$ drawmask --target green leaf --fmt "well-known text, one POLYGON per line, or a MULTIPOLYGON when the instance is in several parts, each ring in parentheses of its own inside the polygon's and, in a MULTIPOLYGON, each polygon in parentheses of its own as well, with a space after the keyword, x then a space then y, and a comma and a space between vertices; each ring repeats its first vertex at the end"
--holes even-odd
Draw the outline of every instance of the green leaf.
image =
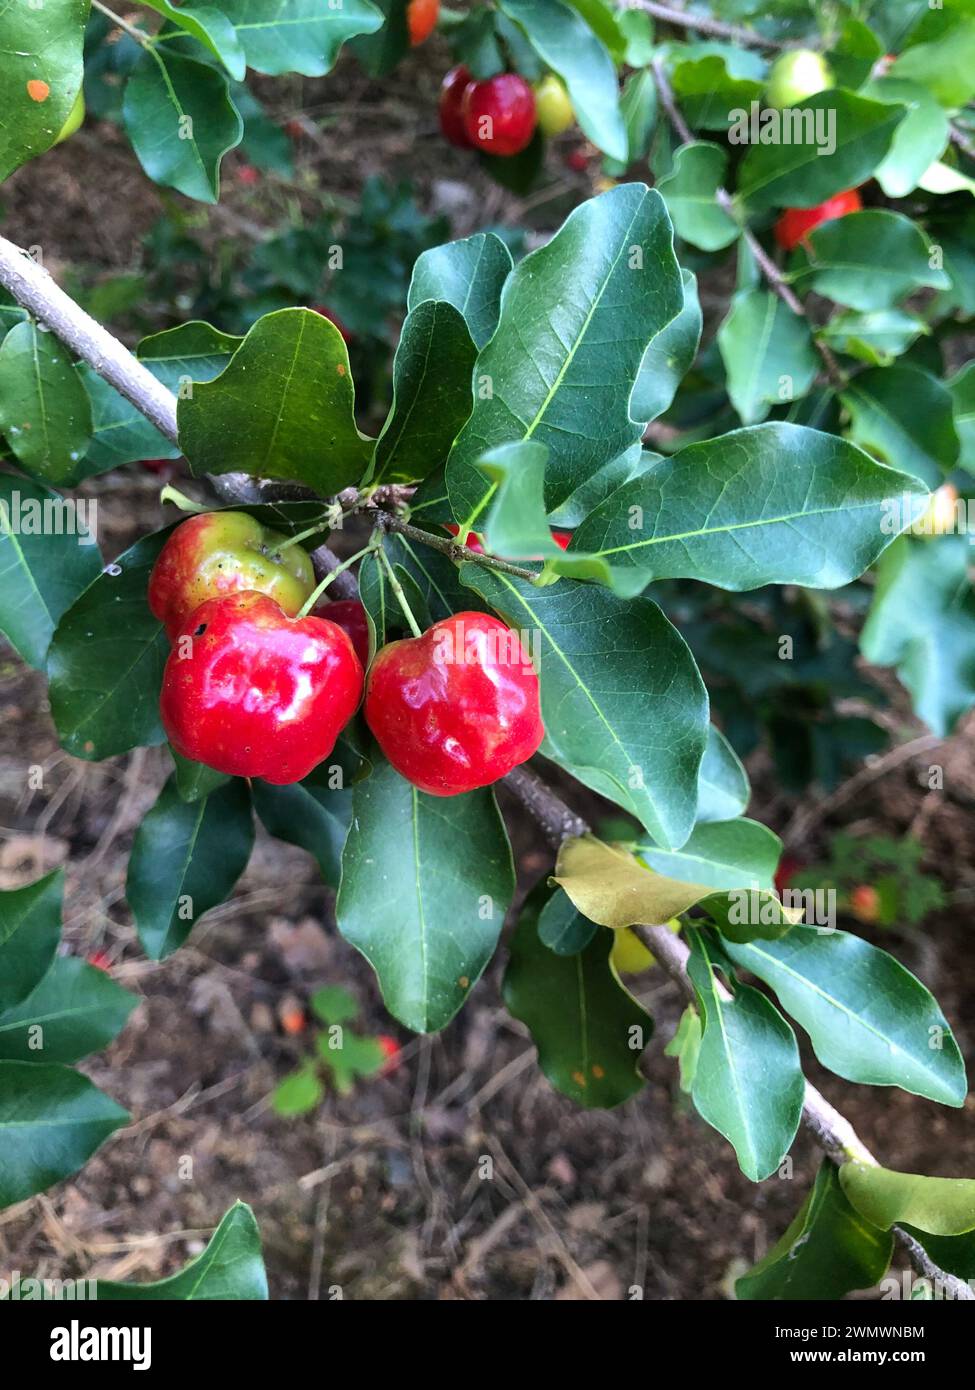
POLYGON ((189 803, 198 801, 229 781, 229 776, 205 765, 184 757, 171 746, 169 750, 175 766, 175 786, 181 799, 189 803))
POLYGON ((330 6, 315 0, 221 0, 221 8, 232 23, 243 45, 248 67, 273 76, 293 72, 313 77, 325 75, 333 68, 342 44, 352 37, 376 32, 383 24, 383 13, 367 0, 343 0, 341 5, 330 6))
POLYGON ((329 787, 330 768, 320 764, 306 779, 293 785, 275 786, 256 779, 252 783, 254 807, 267 831, 278 838, 307 850, 316 859, 324 881, 334 888, 338 887, 341 865, 341 854, 351 816, 351 793, 340 787, 329 787))
MULTIPOLYGON (((583 481, 555 511, 549 513, 549 521, 556 526, 578 527, 589 513, 626 482, 653 467, 661 456, 643 449, 638 441, 583 481)), ((653 407, 653 396, 659 401, 669 388, 669 383, 664 375, 657 376, 652 383, 641 367, 641 376, 634 390, 634 404, 640 396, 641 404, 653 407)), ((661 334, 651 344, 644 358, 643 368, 647 365, 661 334)), ((668 334, 669 326, 662 334, 668 334)))
POLYGON ((146 594, 151 571, 172 527, 142 538, 97 577, 62 616, 51 642, 48 657, 49 693, 53 718, 63 747, 74 756, 95 761, 143 745, 163 743, 165 736, 159 719, 158 702, 164 665, 170 651, 164 629, 149 611, 146 594))
POLYGON ((0 629, 27 663, 41 670, 56 623, 76 598, 101 572, 101 559, 94 535, 72 503, 58 494, 11 475, 0 476, 0 629))
MULTIPOLYGON (((122 988, 104 972, 75 957, 57 957, 40 982, 21 1003, 0 1013, 0 1059, 71 1063, 108 1046, 121 1030, 138 1001, 138 996, 122 988)), ((0 963, 6 959, 0 946, 0 963)))
POLYGON ((869 209, 821 224, 810 235, 791 278, 838 303, 864 312, 891 308, 902 298, 921 287, 947 289, 950 283, 944 271, 930 266, 931 244, 919 226, 909 218, 892 212, 869 209))
POLYGON ((54 871, 30 884, 16 889, 0 891, 0 1011, 6 1011, 19 1005, 40 983, 55 957, 61 934, 61 910, 64 882, 62 871, 54 871))
POLYGON ((861 314, 850 311, 835 315, 820 329, 820 336, 836 351, 856 357, 872 366, 888 366, 901 355, 923 334, 928 334, 930 330, 924 320, 910 311, 895 308, 876 312, 861 314))
POLYGON ((749 289, 735 294, 728 314, 718 331, 717 342, 726 369, 728 395, 745 425, 763 421, 773 406, 791 402, 806 395, 814 383, 819 365, 807 319, 794 313, 777 295, 765 290, 749 289))
POLYGON ((482 349, 493 335, 498 323, 502 287, 513 266, 510 251, 501 239, 489 231, 424 251, 414 265, 408 295, 408 308, 411 312, 426 301, 442 301, 450 304, 462 314, 475 347, 482 349))
POLYGON ((68 1067, 56 1064, 2 1060, 0 1064, 0 1210, 40 1192, 76 1172, 107 1137, 129 1119, 127 1112, 99 1090, 86 1077, 68 1067))
POLYGON ((308 1113, 316 1108, 324 1098, 325 1088, 319 1075, 317 1065, 311 1060, 279 1083, 272 1095, 272 1105, 275 1112, 283 1117, 291 1117, 308 1113))
MULTIPOLYGON (((145 0, 146 5, 202 44, 226 69, 235 80, 242 81, 245 75, 246 65, 244 52, 233 25, 221 10, 208 6, 187 6, 170 4, 169 0, 145 0)), ((157 41, 163 45, 170 34, 166 33, 157 41)))
POLYGON ((372 77, 383 77, 392 72, 409 51, 410 43, 407 0, 373 0, 383 19, 382 26, 374 32, 354 37, 350 43, 350 50, 367 73, 372 77))
POLYGON ((975 474, 975 362, 970 362, 961 368, 958 373, 946 383, 952 397, 955 427, 960 443, 961 449, 958 461, 960 466, 975 474))
POLYGON ((741 815, 747 807, 751 793, 748 778, 743 765, 728 740, 715 726, 711 724, 699 776, 697 818, 698 823, 731 820, 741 815))
POLYGON ((876 61, 884 52, 882 41, 864 21, 850 17, 842 19, 841 26, 833 47, 826 51, 825 56, 838 86, 857 90, 867 80, 876 61))
POLYGON ((835 124, 835 151, 825 154, 823 145, 806 139, 796 143, 754 144, 749 147, 739 171, 739 196, 753 213, 777 206, 813 207, 840 191, 860 185, 870 177, 889 151, 896 126, 905 114, 905 107, 867 99, 838 88, 820 92, 790 109, 795 113, 812 112, 808 120, 797 114, 789 118, 801 128, 816 121, 835 124))
POLYGON ((179 438, 195 474, 241 470, 254 475, 306 482, 322 495, 331 495, 360 480, 368 462, 371 443, 357 432, 354 419, 354 393, 346 345, 335 325, 314 311, 299 308, 281 310, 265 315, 253 326, 223 372, 215 380, 197 385, 191 396, 178 402, 179 438))
POLYGON ((691 272, 683 269, 684 306, 681 312, 652 339, 644 355, 630 402, 631 412, 637 420, 649 422, 657 418, 669 408, 683 379, 693 364, 700 344, 703 323, 696 278, 691 272))
POLYGON ((387 1009, 406 1026, 418 1032, 434 1032, 445 1026, 463 1003, 493 954, 514 886, 510 847, 490 789, 445 799, 421 793, 380 759, 370 775, 356 785, 353 795, 353 818, 342 860, 342 877, 336 909, 340 932, 369 959, 378 976, 387 1009))
POLYGON ((538 916, 537 927, 538 937, 542 944, 558 956, 569 956, 577 954, 587 947, 599 930, 597 925, 578 911, 567 895, 560 887, 548 897, 538 916))
POLYGON ((619 104, 618 82, 613 60, 602 42, 580 16, 561 0, 499 0, 501 11, 520 27, 544 64, 561 77, 566 86, 579 125, 589 140, 610 157, 619 160, 627 158, 627 139, 619 104))
POLYGON ((615 569, 636 568, 644 584, 663 578, 692 578, 737 592, 772 583, 798 583, 814 588, 837 588, 861 574, 889 543, 895 533, 880 526, 891 510, 885 503, 906 493, 919 514, 924 495, 916 480, 881 466, 847 441, 801 426, 777 421, 740 430, 684 448, 618 489, 578 528, 568 549, 606 558, 615 569))
POLYGON ((248 785, 238 778, 192 804, 182 800, 171 777, 137 830, 128 867, 126 894, 144 950, 154 960, 164 959, 181 945, 200 916, 227 898, 250 858, 254 834, 248 785))
POLYGON ((326 986, 317 991, 310 1000, 311 1009, 322 1022, 328 1024, 341 1024, 355 1019, 359 1012, 358 1004, 351 994, 340 986, 326 986))
POLYGON ((538 1050, 538 1065, 555 1088, 585 1107, 610 1107, 621 1104, 645 1085, 638 1061, 653 1032, 653 1020, 621 984, 610 963, 613 935, 601 928, 584 948, 571 955, 557 955, 540 941, 536 905, 530 901, 521 916, 510 944, 510 957, 504 980, 504 1000, 512 1015, 526 1025, 538 1050))
POLYGON ((975 702, 975 595, 968 574, 971 557, 970 536, 944 536, 928 539, 902 538, 886 552, 879 566, 871 609, 861 634, 862 655, 875 665, 896 667, 899 678, 910 693, 915 712, 939 737, 946 737, 975 702))
POLYGON ((204 1251, 176 1274, 164 1280, 142 1285, 99 1280, 97 1284, 98 1301, 145 1301, 149 1300, 188 1301, 262 1301, 268 1298, 267 1281, 261 1251, 260 1235, 251 1207, 237 1201, 224 1216, 204 1251))
POLYGON ((189 383, 209 382, 223 371, 245 339, 220 331, 202 320, 190 320, 178 326, 143 338, 138 346, 138 356, 160 380, 176 394, 189 383))
POLYGON ((773 989, 786 1012, 807 1031, 819 1062, 843 1078, 868 1085, 892 1085, 953 1107, 964 1104, 966 1085, 964 1064, 945 1018, 928 990, 890 955, 847 933, 797 925, 779 940, 724 944, 728 954, 737 965, 750 971, 773 989))
POLYGON ((864 1222, 845 1196, 835 1165, 825 1158, 817 1173, 814 1185, 793 1222, 767 1255, 735 1283, 735 1293, 739 1300, 795 1301, 806 1300, 838 1300, 853 1290, 870 1288, 880 1282, 890 1264, 894 1238, 864 1222))
POLYGON ((690 244, 704 251, 717 251, 731 244, 741 233, 734 219, 716 202, 715 192, 724 184, 728 160, 727 152, 717 145, 703 141, 683 145, 675 151, 672 172, 658 182, 658 188, 665 200, 677 234, 690 244))
POLYGON ((863 1218, 885 1231, 895 1224, 906 1224, 937 1236, 957 1236, 975 1229, 975 1180, 967 1179, 931 1177, 899 1172, 854 1161, 841 1165, 839 1179, 846 1196, 863 1218))
POLYGON ((756 989, 738 984, 732 1000, 723 999, 719 994, 713 943, 698 931, 689 931, 691 950, 687 969, 698 1000, 703 1028, 691 1095, 700 1115, 732 1144, 743 1173, 753 1181, 761 1181, 775 1171, 793 1142, 801 1117, 805 1088, 794 1032, 772 1003, 756 989))
POLYGON ((0 9, 0 89, 4 94, 4 107, 0 120, 0 180, 53 145, 72 108, 82 82, 84 32, 89 13, 89 0, 47 0, 37 8, 27 3, 11 3, 0 9))
MULTIPOLYGON (((627 154, 624 160, 619 161, 606 158, 603 162, 604 172, 611 177, 621 177, 631 165, 647 156, 658 117, 658 96, 653 74, 648 68, 629 74, 624 83, 620 101, 620 109, 625 125, 627 140, 627 154)), ((644 18, 639 12, 631 11, 625 13, 644 18)))
POLYGON ((42 481, 58 485, 70 484, 75 478, 92 433, 91 409, 85 389, 66 349, 55 336, 29 321, 14 325, 0 344, 0 427, 11 450, 24 469, 42 481))
POLYGON ((862 94, 878 100, 898 103, 907 107, 907 114, 895 131, 889 152, 875 171, 875 177, 889 198, 902 198, 913 192, 924 174, 944 151, 949 139, 950 129, 948 118, 934 97, 922 86, 907 80, 885 76, 866 85, 862 94))
POLYGON ((944 106, 951 108, 966 105, 975 94, 975 17, 952 16, 947 31, 929 41, 913 45, 897 59, 890 72, 892 78, 910 80, 927 89, 944 106))
POLYGON ((577 207, 550 242, 525 258, 506 280, 497 332, 479 355, 475 368, 476 399, 473 414, 456 441, 447 465, 447 486, 455 519, 465 523, 477 516, 490 496, 490 486, 474 464, 491 447, 528 438, 549 446, 551 454, 546 490, 546 507, 556 509, 581 483, 639 439, 644 427, 632 418, 627 406, 650 340, 683 308, 683 283, 672 251, 670 225, 661 196, 638 184, 627 183, 577 207), (615 349, 608 364, 605 350, 609 340, 615 349))
POLYGON ((671 80, 678 106, 692 127, 725 130, 734 119, 734 113, 742 108, 750 109, 751 102, 761 98, 765 84, 766 63, 758 54, 729 44, 701 43, 673 45, 671 51, 674 56, 671 80))
POLYGON ((676 1032, 664 1050, 665 1055, 678 1058, 680 1090, 685 1094, 691 1094, 695 1078, 702 1037, 702 1027, 700 1017, 693 1005, 689 1005, 682 1014, 676 1032))
POLYGON ((378 1038, 362 1037, 350 1030, 340 1028, 318 1036, 318 1045, 319 1058, 328 1066, 336 1089, 342 1095, 350 1094, 357 1079, 372 1076, 382 1069, 386 1058, 378 1038))
POLYGON ((840 398, 852 417, 851 435, 857 443, 882 457, 891 465, 915 476, 931 487, 937 487, 958 459, 959 443, 953 420, 952 398, 946 387, 930 373, 914 366, 898 364, 891 367, 872 369, 859 374, 847 385, 840 398))
POLYGON ((219 193, 219 173, 222 156, 240 143, 243 133, 243 120, 230 98, 227 78, 213 67, 155 45, 145 49, 125 86, 122 115, 125 128, 139 161, 150 179, 205 203, 216 203, 219 193))
POLYGON ((472 564, 461 569, 462 581, 499 612, 514 629, 525 633, 529 649, 535 646, 546 737, 541 751, 585 784, 638 817, 655 841, 674 848, 685 842, 693 827, 698 773, 707 736, 708 718, 707 695, 688 647, 654 602, 643 598, 627 602, 597 586, 564 579, 546 589, 472 564))
POLYGON ((676 851, 662 850, 650 844, 639 845, 636 852, 641 860, 656 873, 717 889, 751 887, 770 890, 782 850, 781 841, 773 832, 760 823, 745 818, 699 823, 683 847, 676 851))
POLYGON ((413 483, 421 480, 446 460, 454 439, 471 412, 473 403, 472 374, 477 353, 462 313, 451 304, 443 301, 424 301, 410 311, 404 323, 393 366, 393 404, 376 444, 371 482, 413 483))

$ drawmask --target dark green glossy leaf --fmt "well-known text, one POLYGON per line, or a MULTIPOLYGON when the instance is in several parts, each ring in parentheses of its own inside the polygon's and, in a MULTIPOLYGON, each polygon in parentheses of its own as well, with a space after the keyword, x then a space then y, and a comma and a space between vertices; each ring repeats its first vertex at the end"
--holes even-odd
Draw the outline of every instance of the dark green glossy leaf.
POLYGON ((26 471, 43 482, 62 485, 74 482, 92 433, 91 409, 85 389, 66 349, 55 336, 29 321, 16 324, 0 343, 0 427, 13 454, 26 471))
POLYGON ((141 539, 103 572, 62 616, 50 645, 47 665, 52 713, 63 747, 75 756, 96 760, 142 745, 152 745, 165 741, 157 707, 162 676, 169 649, 163 626, 151 615, 146 597, 149 574, 169 534, 169 528, 141 539))
POLYGON ((793 1222, 765 1257, 735 1283, 736 1296, 742 1300, 800 1301, 840 1299, 853 1290, 871 1288, 882 1279, 890 1263, 894 1238, 863 1221, 844 1194, 835 1165, 825 1158, 819 1168, 813 1187, 793 1222))
POLYGON ((537 929, 540 942, 557 955, 564 956, 575 955, 587 947, 599 930, 598 926, 579 912, 563 890, 559 888, 547 899, 538 916, 537 929))
POLYGON ((697 817, 698 823, 731 820, 741 815, 747 807, 750 797, 750 785, 743 765, 727 739, 715 726, 711 725, 708 732, 708 739, 699 775, 697 817))
POLYGON ((703 324, 696 277, 685 269, 682 273, 684 292, 684 306, 681 312, 653 338, 645 353, 631 399, 630 411, 637 420, 651 422, 669 408, 683 379, 693 364, 700 342, 703 324))
POLYGON ((420 302, 405 319, 393 366, 393 405, 376 443, 371 482, 408 483, 420 481, 445 461, 457 433, 470 415, 473 402, 472 373, 477 353, 463 315, 451 304, 441 300, 420 302))
POLYGON ((813 207, 838 192, 864 183, 887 155, 899 120, 905 115, 905 107, 867 99, 839 88, 820 92, 791 108, 790 120, 807 126, 819 119, 825 139, 819 143, 807 140, 750 145, 739 171, 739 196, 753 213, 777 206, 813 207), (827 154, 829 125, 834 123, 835 149, 827 154), (809 112, 808 118, 797 114, 809 112))
POLYGON ((123 122, 144 171, 154 182, 172 187, 187 196, 206 203, 216 203, 219 193, 220 164, 224 155, 241 142, 244 123, 230 98, 227 78, 215 68, 157 44, 146 48, 126 84, 123 102, 123 122))
POLYGON ((642 185, 628 183, 577 207, 548 244, 526 257, 506 280, 498 329, 479 356, 475 368, 475 408, 452 450, 447 469, 447 485, 454 516, 461 523, 475 518, 489 499, 490 487, 475 463, 488 448, 529 438, 550 447, 551 460, 546 482, 546 506, 553 511, 587 478, 641 438, 642 426, 631 417, 629 403, 644 354, 653 337, 683 308, 683 285, 673 253, 671 228, 662 199, 642 185), (606 341, 613 341, 611 368, 607 373, 606 341))
POLYGON ((526 905, 510 944, 510 957, 504 980, 504 1000, 512 1014, 526 1025, 537 1048, 539 1067, 554 1087, 578 1103, 590 1107, 612 1107, 628 1099, 646 1084, 638 1069, 639 1059, 652 1033, 653 1021, 621 984, 609 961, 613 935, 600 928, 587 946, 571 955, 556 955, 539 939, 537 907, 526 905))
POLYGON ((29 664, 41 670, 56 623, 75 599, 99 574, 103 565, 94 536, 72 502, 18 477, 0 476, 0 630, 29 664))
POLYGON ((703 1028, 691 1095, 699 1114, 733 1144, 741 1169, 752 1181, 761 1181, 776 1170, 792 1143, 801 1117, 805 1086, 794 1032, 772 1003, 756 989, 738 984, 732 1000, 723 999, 718 992, 714 943, 697 931, 692 931, 688 972, 698 999, 703 1028))
POLYGON ((907 114, 895 130, 890 150, 875 172, 875 177, 889 198, 904 198, 914 190, 925 173, 944 151, 949 139, 949 124, 947 116, 934 97, 919 84, 905 79, 886 76, 865 85, 862 94, 875 99, 901 104, 907 108, 907 114))
POLYGON ((15 169, 53 145, 71 111, 82 81, 84 32, 89 12, 89 0, 46 0, 42 6, 25 3, 7 4, 0 11, 0 89, 4 93, 3 113, 0 119, 0 181, 15 169))
POLYGON ((725 942, 725 949, 737 965, 749 970, 773 989, 786 1012, 807 1031, 819 1062, 845 1079, 871 1085, 892 1085, 950 1106, 962 1106, 966 1092, 965 1067, 948 1024, 929 991, 889 954, 848 933, 798 925, 777 941, 725 942))
POLYGON ((728 160, 727 153, 719 146, 704 141, 680 146, 675 152, 672 172, 659 181, 658 187, 666 202, 678 236, 699 249, 710 252, 719 250, 731 244, 741 234, 738 225, 718 204, 715 197, 716 190, 725 183, 728 160))
POLYGON ((237 778, 194 803, 183 802, 171 777, 136 833, 128 868, 126 894, 144 950, 154 960, 164 959, 183 943, 197 919, 227 898, 247 864, 255 838, 248 784, 237 778))
POLYGON ((408 296, 408 307, 411 312, 426 301, 446 301, 462 314, 472 339, 478 349, 483 348, 493 335, 498 323, 502 287, 513 266, 511 255, 506 245, 494 233, 478 233, 468 238, 430 249, 422 253, 414 265, 408 296))
POLYGON ((182 1301, 262 1301, 268 1298, 267 1282, 261 1250, 260 1234, 251 1207, 237 1201, 226 1213, 203 1252, 176 1274, 164 1280, 142 1285, 98 1280, 97 1295, 99 1301, 177 1300, 182 1301))
POLYGON ((717 342, 725 366, 729 397, 744 425, 753 424, 765 419, 774 405, 786 404, 804 397, 815 382, 819 364, 808 321, 794 313, 779 296, 767 290, 749 289, 735 294, 728 314, 718 331, 717 342))
POLYGON ((879 666, 895 666, 899 677, 910 693, 916 714, 939 736, 945 737, 975 702, 975 595, 968 575, 971 558, 970 536, 945 536, 923 539, 901 537, 880 561, 871 609, 861 634, 861 649, 867 660, 879 666))
POLYGON ((952 397, 955 427, 960 443, 959 465, 975 475, 975 362, 970 362, 948 381, 947 385, 952 397))
POLYGON ((343 0, 341 5, 322 4, 320 0, 221 0, 221 8, 231 21, 244 48, 248 66, 259 72, 274 75, 293 72, 314 77, 328 73, 335 63, 341 45, 353 36, 375 33, 383 24, 383 12, 366 0, 343 0))
POLYGON ((187 802, 194 802, 206 796, 229 780, 228 776, 202 764, 183 757, 170 745, 170 752, 175 765, 175 785, 180 798, 187 802))
POLYGON ((838 303, 866 312, 892 308, 901 298, 922 287, 947 289, 950 281, 943 270, 930 267, 931 244, 919 226, 906 216, 888 211, 868 210, 826 222, 812 231, 800 254, 799 267, 793 274, 803 289, 809 287, 838 303))
POLYGON ((61 909, 64 881, 62 871, 55 871, 26 886, 0 892, 0 1010, 6 1011, 20 1004, 38 985, 54 960, 61 934, 61 909))
POLYGON ((772 889, 774 875, 782 849, 781 841, 771 830, 757 822, 744 818, 700 823, 681 849, 674 851, 663 850, 645 843, 637 847, 638 857, 656 873, 717 889, 729 889, 753 886, 762 889, 772 889))
POLYGON ((145 0, 146 4, 166 19, 202 44, 212 53, 234 79, 240 81, 244 78, 246 66, 244 52, 233 26, 221 10, 207 5, 197 6, 174 5, 167 0, 145 0))
POLYGON ((541 751, 584 783, 635 815, 658 843, 676 848, 688 838, 694 822, 698 774, 707 736, 708 712, 706 692, 688 647, 654 603, 644 598, 627 603, 600 587, 565 579, 545 589, 501 573, 466 564, 462 570, 463 581, 501 614, 536 655, 546 736, 541 751))
POLYGON ((937 487, 958 459, 959 443, 953 420, 952 398, 946 387, 928 372, 907 364, 897 364, 891 367, 871 369, 856 376, 841 394, 841 400, 852 416, 851 435, 857 443, 879 455, 892 465, 921 479, 930 487, 937 487))
POLYGON ((341 854, 351 817, 351 791, 345 789, 342 769, 336 765, 332 768, 322 764, 301 782, 291 785, 275 786, 256 779, 252 784, 254 807, 268 832, 278 838, 307 850, 316 860, 323 878, 331 887, 338 888, 341 865, 341 854))
POLYGON ((254 475, 306 482, 323 495, 331 495, 360 480, 367 464, 372 443, 359 434, 354 423, 354 393, 346 347, 336 326, 312 310, 283 309, 264 316, 254 325, 224 371, 215 380, 196 385, 190 398, 179 400, 179 439, 195 473, 243 470, 254 475))
POLYGON ((860 575, 878 556, 897 532, 880 524, 891 514, 884 502, 907 495, 915 514, 923 508, 923 491, 914 479, 881 466, 847 441, 805 427, 776 422, 735 431, 715 439, 688 446, 620 488, 578 528, 568 549, 605 557, 615 569, 636 568, 644 583, 663 578, 695 578, 736 592, 771 583, 798 583, 817 588, 835 588, 860 575))
MULTIPOLYGON (((139 997, 122 988, 103 971, 75 957, 57 957, 36 988, 19 1005, 0 1013, 0 1059, 72 1063, 107 1046, 122 1030, 139 997)), ((5 960, 0 946, 0 964, 5 960)))
POLYGON ((38 1193, 76 1172, 107 1137, 129 1119, 128 1113, 98 1089, 85 1076, 60 1064, 0 1060, 0 1209, 38 1193))
POLYGON ((514 886, 510 846, 490 789, 445 799, 420 792, 379 758, 371 774, 354 788, 352 822, 342 861, 342 876, 336 910, 340 932, 365 955, 376 971, 387 1009, 413 1031, 434 1032, 445 1026, 461 1006, 493 954, 514 886))

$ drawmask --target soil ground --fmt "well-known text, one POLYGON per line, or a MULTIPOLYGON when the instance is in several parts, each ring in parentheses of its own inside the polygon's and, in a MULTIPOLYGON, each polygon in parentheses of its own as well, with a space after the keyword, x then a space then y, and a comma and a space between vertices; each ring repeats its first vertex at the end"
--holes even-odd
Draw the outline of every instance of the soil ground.
MULTIPOLYGON (((83 1067, 134 1116, 74 1179, 0 1215, 0 1267, 53 1277, 90 1275, 142 1281, 163 1276, 186 1262, 234 1198, 252 1203, 260 1225, 274 1298, 437 1299, 622 1299, 636 1286, 648 1300, 729 1298, 733 1278, 773 1244, 799 1206, 819 1160, 811 1141, 798 1137, 791 1176, 753 1185, 741 1176, 729 1146, 701 1122, 677 1088, 674 1064, 662 1054, 682 1009, 675 988, 653 970, 637 982, 658 1027, 645 1057, 647 1088, 614 1112, 585 1112, 553 1092, 535 1066, 533 1045, 499 1004, 503 946, 461 1015, 438 1038, 407 1039, 397 1069, 298 1121, 276 1118, 267 1097, 306 1049, 279 1028, 281 1008, 329 981, 351 989, 373 1031, 394 1033, 368 966, 335 932, 331 897, 309 857, 263 835, 233 899, 207 916, 184 948, 160 966, 141 956, 124 899, 125 865, 134 832, 169 771, 162 749, 88 765, 59 751, 42 681, 5 649, 0 660, 0 887, 16 886, 63 862, 68 868, 65 944, 75 954, 107 949, 115 977, 143 999, 116 1045, 83 1067), (28 767, 44 766, 44 788, 26 792, 28 767)), ((757 795, 750 812, 780 832, 795 824, 794 854, 814 860, 836 827, 918 836, 958 903, 910 935, 887 933, 882 942, 935 989, 970 1062, 975 1053, 975 755, 969 730, 877 775, 852 798, 797 805, 776 794, 760 757, 752 769, 757 795), (945 793, 927 791, 924 773, 934 760, 945 766, 945 793)), ((345 63, 333 84, 295 83, 278 104, 330 119, 311 160, 328 187, 353 195, 367 172, 409 172, 425 207, 450 203, 456 233, 501 217, 552 225, 589 190, 586 177, 561 174, 544 197, 518 202, 486 182, 465 156, 433 139, 435 90, 446 60, 435 52, 378 87, 345 63)), ((43 247, 51 268, 84 265, 108 278, 139 267, 142 239, 170 196, 141 177, 118 136, 100 124, 14 176, 3 189, 5 235, 43 247)), ((808 1072, 887 1165, 946 1176, 975 1174, 973 1103, 956 1112, 899 1092, 858 1088, 821 1073, 812 1060, 808 1072)), ((96 481, 106 559, 159 522, 158 481, 136 468, 96 481)), ((504 802, 526 888, 549 871, 551 856, 517 806, 504 802)), ((261 194, 233 187, 222 211, 209 214, 214 237, 233 235, 234 219, 261 219, 261 194)))

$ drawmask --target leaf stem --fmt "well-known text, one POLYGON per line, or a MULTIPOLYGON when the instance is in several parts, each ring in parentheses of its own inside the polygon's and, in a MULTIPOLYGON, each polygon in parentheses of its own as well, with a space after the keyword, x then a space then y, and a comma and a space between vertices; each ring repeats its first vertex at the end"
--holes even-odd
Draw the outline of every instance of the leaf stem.
POLYGON ((311 593, 297 614, 298 619, 307 616, 318 600, 335 579, 368 553, 372 547, 366 546, 339 564, 327 574, 311 593))
POLYGON ((393 567, 381 544, 381 530, 376 532, 380 539, 380 544, 374 547, 379 561, 385 570, 387 579, 410 629, 415 637, 420 637, 422 632, 410 607, 404 591, 399 581, 396 577, 393 567))
POLYGON ((185 513, 201 514, 211 509, 198 502, 168 483, 162 489, 159 496, 160 504, 171 503, 185 513))

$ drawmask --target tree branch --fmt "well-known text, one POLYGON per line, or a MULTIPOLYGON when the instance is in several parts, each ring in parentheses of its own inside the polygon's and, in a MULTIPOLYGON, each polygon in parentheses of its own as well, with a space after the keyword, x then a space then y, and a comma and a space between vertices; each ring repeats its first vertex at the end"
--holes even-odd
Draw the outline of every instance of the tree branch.
MULTIPOLYGON (((740 217, 733 196, 722 186, 715 191, 715 201, 739 227, 741 234, 770 288, 793 313, 809 322, 809 317, 804 307, 747 223, 740 217)), ((662 59, 656 57, 651 65, 661 104, 683 144, 693 143, 695 138, 676 103, 662 59)), ((831 384, 837 389, 844 389, 848 382, 829 346, 818 337, 814 325, 810 322, 810 331, 813 342, 822 360, 831 384)))
MULTIPOLYGON (((851 1160, 878 1167, 878 1161, 859 1137, 848 1120, 807 1080, 802 1115, 803 1122, 828 1157, 838 1165, 851 1160)), ((565 838, 590 831, 586 822, 574 813, 551 788, 523 767, 504 777, 503 782, 538 820, 552 844, 558 849, 565 838)), ((663 969, 680 988, 691 1003, 696 1001, 687 969, 690 952, 686 942, 662 923, 633 928, 663 969)), ((925 1277, 941 1284, 950 1297, 961 1300, 975 1300, 975 1294, 967 1282, 940 1269, 915 1238, 895 1225, 893 1232, 915 1269, 925 1277)), ((719 980, 716 984, 720 997, 730 1000, 731 996, 719 980)))
POLYGON ((177 443, 176 397, 116 339, 68 296, 33 258, 5 238, 0 237, 0 284, 81 359, 86 362, 145 416, 170 442, 177 443))
POLYGON ((679 27, 689 28, 701 33, 737 42, 743 46, 760 47, 779 50, 788 46, 782 41, 765 37, 753 31, 709 17, 687 13, 681 9, 647 0, 620 0, 618 8, 640 10, 663 22, 679 27))

